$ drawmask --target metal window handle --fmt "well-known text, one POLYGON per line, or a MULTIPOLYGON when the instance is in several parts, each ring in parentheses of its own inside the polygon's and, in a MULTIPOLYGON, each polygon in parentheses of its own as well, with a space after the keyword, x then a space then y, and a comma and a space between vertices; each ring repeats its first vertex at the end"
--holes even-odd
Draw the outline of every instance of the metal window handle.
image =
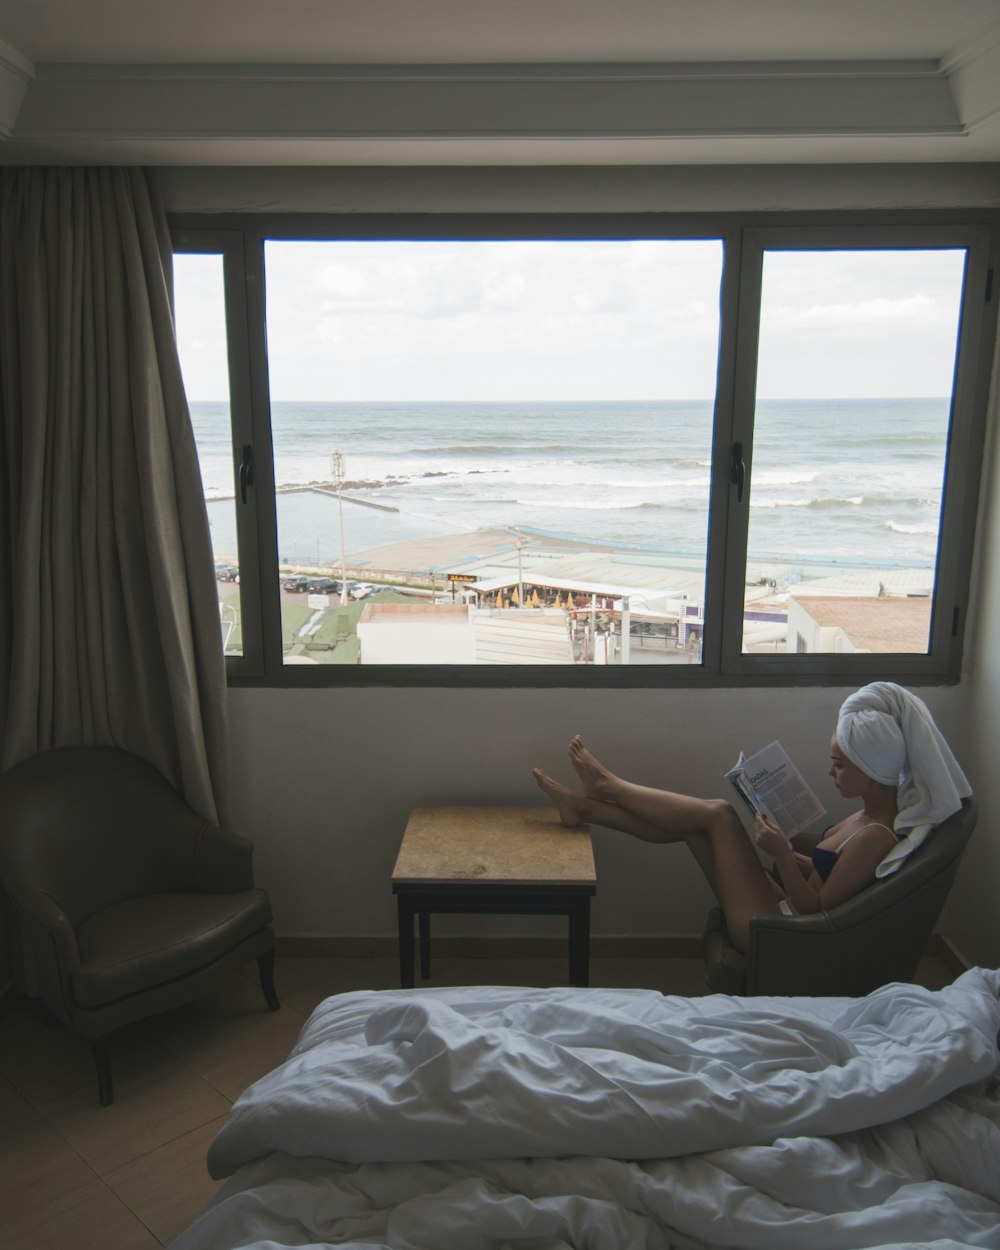
POLYGON ((253 450, 251 445, 244 445, 242 449, 242 458, 239 468, 239 479, 241 500, 244 505, 247 501, 247 488, 254 486, 253 450))
POLYGON ((737 486, 737 502, 742 504, 746 477, 746 466, 743 456, 742 443, 733 443, 731 458, 731 483, 737 486))

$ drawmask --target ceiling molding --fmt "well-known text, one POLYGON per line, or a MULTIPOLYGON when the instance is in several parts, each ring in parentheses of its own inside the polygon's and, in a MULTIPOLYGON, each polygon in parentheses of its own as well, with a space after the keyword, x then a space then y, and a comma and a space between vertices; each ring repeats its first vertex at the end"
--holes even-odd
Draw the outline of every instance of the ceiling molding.
POLYGON ((38 65, 16 116, 15 138, 33 144, 106 141, 134 144, 138 141, 460 139, 707 139, 732 137, 891 136, 961 136, 965 131, 948 81, 936 61, 864 62, 831 62, 681 65, 593 64, 569 65, 144 66, 38 65))
POLYGON ((853 60, 663 62, 622 62, 326 63, 149 62, 133 63, 48 62, 38 65, 37 76, 46 79, 155 81, 182 78, 230 81, 441 81, 460 80, 485 81, 531 81, 572 80, 588 82, 701 78, 705 79, 849 77, 903 77, 924 78, 941 76, 941 63, 935 58, 853 60))
POLYGON ((969 131, 971 132, 1000 118, 1000 23, 997 23, 977 41, 949 57, 942 66, 948 75, 959 112, 969 131))
POLYGON ((987 56, 1000 44, 1000 20, 996 20, 960 45, 955 47, 941 58, 940 65, 943 72, 950 75, 962 70, 982 57, 987 56))
POLYGON ((13 134, 29 81, 35 75, 32 63, 15 49, 0 41, 0 139, 9 139, 13 134))
POLYGON ((13 73, 18 74, 26 80, 34 76, 34 66, 31 60, 11 45, 0 39, 0 66, 7 68, 13 73))

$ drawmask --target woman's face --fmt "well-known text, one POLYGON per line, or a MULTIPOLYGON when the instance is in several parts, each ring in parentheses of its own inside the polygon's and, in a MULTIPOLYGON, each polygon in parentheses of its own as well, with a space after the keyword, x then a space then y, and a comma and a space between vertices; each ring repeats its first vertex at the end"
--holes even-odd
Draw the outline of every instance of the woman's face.
POLYGON ((846 798, 854 798, 862 796, 871 785, 871 778, 848 759, 838 745, 834 736, 830 745, 831 764, 828 771, 841 795, 846 798))

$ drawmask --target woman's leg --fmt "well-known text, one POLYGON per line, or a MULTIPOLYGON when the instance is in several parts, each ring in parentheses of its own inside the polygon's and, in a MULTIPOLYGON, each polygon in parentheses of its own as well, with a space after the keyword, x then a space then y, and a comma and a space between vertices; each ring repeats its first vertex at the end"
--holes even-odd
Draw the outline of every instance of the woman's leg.
POLYGON ((553 801, 563 823, 572 826, 584 822, 604 825, 646 840, 663 843, 682 841, 688 846, 723 909, 731 939, 742 952, 747 950, 750 917, 762 914, 777 914, 779 899, 734 808, 723 800, 711 800, 635 785, 613 775, 595 760, 579 738, 573 739, 569 755, 585 789, 582 797, 535 769, 536 780, 553 801))
POLYGON ((539 786, 555 805, 561 821, 569 829, 584 823, 602 825, 648 841, 664 841, 662 831, 629 812, 626 808, 579 794, 552 778, 538 768, 531 770, 539 786))
POLYGON ((701 833, 718 821, 721 809, 729 810, 730 805, 721 801, 707 800, 684 794, 636 785, 613 774, 597 761, 577 736, 570 744, 570 760, 579 777, 586 797, 623 808, 658 831, 651 840, 669 842, 685 839, 693 834, 701 833))
POLYGON ((780 914, 780 900, 785 896, 766 871, 735 810, 729 804, 719 800, 718 805, 726 811, 707 828, 706 840, 712 868, 705 874, 723 911, 730 940, 745 955, 749 950, 749 923, 754 916, 780 914))

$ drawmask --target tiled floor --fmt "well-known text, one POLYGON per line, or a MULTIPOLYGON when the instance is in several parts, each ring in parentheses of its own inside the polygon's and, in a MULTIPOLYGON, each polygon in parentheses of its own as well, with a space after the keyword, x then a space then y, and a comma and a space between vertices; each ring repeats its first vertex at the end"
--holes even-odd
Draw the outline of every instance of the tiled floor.
MULTIPOLYGON (((115 1102, 110 1108, 99 1107, 89 1046, 62 1026, 47 1027, 35 1005, 15 999, 0 1022, 0 1245, 6 1250, 141 1250, 168 1244, 198 1214, 217 1187, 204 1170, 205 1151, 239 1092, 286 1057, 310 1011, 326 996, 344 990, 398 987, 398 966, 393 959, 278 959, 275 980, 284 1006, 275 1014, 266 1009, 252 965, 232 979, 221 995, 121 1031, 113 1043, 115 1102)), ((641 987, 682 994, 705 993, 700 960, 596 959, 591 962, 592 985, 641 987)), ((564 985, 564 960, 440 960, 430 985, 481 984, 564 985)), ((919 979, 935 988, 952 980, 938 960, 925 960, 919 979)))

